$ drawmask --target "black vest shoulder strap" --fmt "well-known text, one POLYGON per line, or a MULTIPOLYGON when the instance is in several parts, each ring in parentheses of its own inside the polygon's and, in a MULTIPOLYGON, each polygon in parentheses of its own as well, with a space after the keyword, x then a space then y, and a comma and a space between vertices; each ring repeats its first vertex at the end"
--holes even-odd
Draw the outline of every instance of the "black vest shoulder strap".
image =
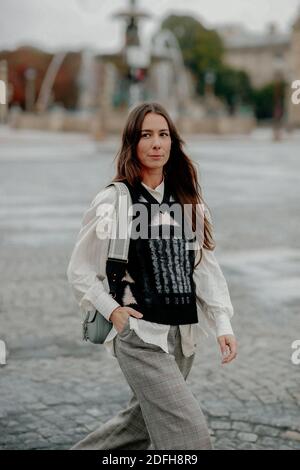
POLYGON ((130 193, 131 194, 132 202, 135 203, 139 202, 139 199, 141 195, 143 196, 148 203, 153 204, 160 204, 169 203, 171 194, 166 183, 165 182, 164 189, 164 193, 162 202, 160 203, 154 198, 151 194, 141 183, 141 182, 138 183, 134 186, 130 185, 126 179, 122 182, 127 186, 130 193))
POLYGON ((151 204, 160 204, 169 203, 170 199, 170 193, 166 184, 164 186, 164 192, 163 199, 161 203, 159 203, 144 186, 140 183, 139 182, 138 189, 138 190, 143 197, 151 204))

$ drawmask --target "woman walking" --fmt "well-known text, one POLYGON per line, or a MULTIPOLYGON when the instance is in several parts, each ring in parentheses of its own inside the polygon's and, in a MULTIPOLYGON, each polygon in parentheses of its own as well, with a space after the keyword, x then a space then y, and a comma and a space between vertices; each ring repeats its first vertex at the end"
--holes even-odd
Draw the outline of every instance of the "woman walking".
MULTIPOLYGON (((192 366, 198 341, 207 326, 216 335, 223 358, 222 363, 228 363, 236 357, 236 342, 230 322, 233 312, 227 284, 213 252, 215 247, 210 216, 203 201, 194 165, 183 149, 183 142, 166 110, 157 103, 141 103, 130 112, 123 132, 121 148, 117 157, 117 174, 112 181, 126 184, 134 207, 147 215, 142 219, 133 213, 133 220, 140 222, 139 229, 148 236, 131 236, 126 269, 114 299, 108 292, 105 271, 109 240, 103 236, 104 230, 110 233, 113 218, 107 217, 107 208, 116 206, 117 193, 114 186, 108 186, 97 194, 84 216, 81 229, 68 266, 68 278, 80 307, 84 312, 92 308, 97 310, 113 324, 104 344, 108 351, 116 358, 133 394, 126 408, 74 446, 71 450, 135 450, 152 448, 156 450, 212 449, 207 423, 198 402, 188 387, 186 381, 192 366), (201 227, 196 224, 200 206, 204 208, 201 227), (192 217, 186 217, 186 206, 192 206, 192 217), (174 211, 174 205, 183 209, 181 213, 174 211), (168 228, 168 237, 163 235, 168 228)), ((131 227, 137 231, 137 224, 131 227)))

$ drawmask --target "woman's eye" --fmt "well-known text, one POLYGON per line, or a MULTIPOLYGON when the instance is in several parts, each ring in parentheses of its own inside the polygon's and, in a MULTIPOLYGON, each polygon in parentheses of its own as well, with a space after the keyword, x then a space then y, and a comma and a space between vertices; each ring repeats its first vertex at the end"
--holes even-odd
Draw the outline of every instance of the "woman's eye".
MULTIPOLYGON (((142 134, 142 137, 147 137, 151 135, 148 133, 146 134, 142 134)), ((167 133, 164 133, 160 134, 160 136, 169 136, 169 134, 167 133)))

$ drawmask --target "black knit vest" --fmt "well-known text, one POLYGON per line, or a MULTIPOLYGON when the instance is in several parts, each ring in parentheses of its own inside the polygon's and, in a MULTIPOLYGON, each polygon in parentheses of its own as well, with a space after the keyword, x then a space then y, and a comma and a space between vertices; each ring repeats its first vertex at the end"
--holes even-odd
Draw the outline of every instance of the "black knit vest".
MULTIPOLYGON (((154 238, 131 238, 128 257, 128 262, 125 275, 122 280, 118 291, 116 300, 123 306, 130 306, 143 314, 143 320, 170 325, 198 323, 195 289, 193 278, 193 270, 195 259, 195 250, 186 249, 187 239, 182 230, 182 236, 178 239, 178 233, 174 228, 174 224, 168 224, 168 238, 164 237, 163 223, 153 226, 153 221, 158 214, 162 203, 166 209, 166 213, 175 200, 171 201, 166 181, 163 201, 160 205, 140 182, 133 188, 128 182, 124 181, 130 192, 133 204, 141 204, 147 208, 149 237, 154 234, 154 238), (141 195, 146 201, 141 201, 141 195)), ((176 218, 177 224, 182 224, 183 218, 176 218)), ((174 213, 170 212, 171 220, 175 220, 174 213)))

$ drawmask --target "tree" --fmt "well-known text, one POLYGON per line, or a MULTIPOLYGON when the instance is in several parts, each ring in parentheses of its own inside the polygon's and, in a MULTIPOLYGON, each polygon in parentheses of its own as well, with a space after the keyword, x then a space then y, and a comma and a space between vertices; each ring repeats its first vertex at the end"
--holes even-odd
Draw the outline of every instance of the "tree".
POLYGON ((284 81, 281 81, 277 83, 273 81, 254 91, 253 95, 253 99, 256 118, 261 120, 274 118, 275 106, 279 104, 283 114, 284 112, 284 105, 285 87, 286 85, 284 81), (279 103, 275 102, 279 99, 279 103))
POLYGON ((251 104, 253 99, 253 91, 248 74, 241 70, 237 70, 225 65, 223 61, 224 53, 224 48, 222 40, 216 31, 205 28, 199 21, 192 17, 188 16, 169 15, 161 24, 161 29, 168 29, 174 34, 177 39, 182 52, 184 62, 186 66, 192 73, 195 78, 197 94, 203 95, 205 87, 205 76, 207 72, 214 72, 215 80, 215 91, 216 95, 223 99, 227 105, 230 112, 233 112, 236 104, 241 103, 251 104))
POLYGON ((233 113, 237 105, 241 103, 246 104, 252 104, 253 100, 253 89, 251 85, 249 77, 247 73, 241 70, 236 70, 231 68, 227 66, 221 65, 218 69, 216 78, 215 89, 215 93, 219 96, 224 98, 230 112, 233 113))
POLYGON ((189 16, 184 16, 170 15, 161 23, 161 29, 168 29, 175 35, 181 49, 185 65, 190 69, 196 79, 197 89, 198 93, 203 94, 204 88, 204 75, 209 70, 216 70, 222 62, 222 58, 224 51, 222 41, 218 34, 214 30, 210 30, 206 28, 197 20, 189 16))

